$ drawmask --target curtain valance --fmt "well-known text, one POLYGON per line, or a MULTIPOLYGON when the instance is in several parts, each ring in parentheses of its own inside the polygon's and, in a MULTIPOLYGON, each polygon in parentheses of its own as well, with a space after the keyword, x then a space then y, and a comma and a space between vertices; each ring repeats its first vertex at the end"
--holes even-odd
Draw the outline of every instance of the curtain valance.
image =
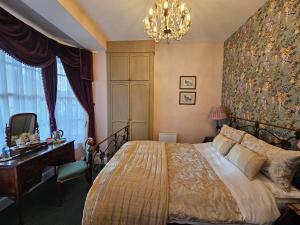
POLYGON ((88 80, 92 80, 93 78, 92 73, 93 75, 92 66, 92 55, 90 51, 86 50, 63 45, 56 42, 56 43, 53 44, 53 48, 55 53, 61 60, 61 61, 69 66, 73 67, 80 68, 80 78, 83 79, 88 80))
POLYGON ((7 12, 2 8, 0 8, 0 48, 4 50, 7 53, 26 64, 33 66, 40 67, 45 67, 51 64, 55 59, 55 55, 52 50, 50 45, 51 39, 38 32, 23 22, 19 20, 7 12))

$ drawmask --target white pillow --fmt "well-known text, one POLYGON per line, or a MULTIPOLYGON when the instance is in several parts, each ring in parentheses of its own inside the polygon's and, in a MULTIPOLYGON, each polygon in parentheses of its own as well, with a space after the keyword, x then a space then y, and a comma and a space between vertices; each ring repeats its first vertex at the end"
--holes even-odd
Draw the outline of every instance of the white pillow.
POLYGON ((223 126, 220 132, 221 134, 239 143, 241 143, 241 142, 243 138, 246 133, 245 131, 238 130, 228 126, 229 125, 223 125, 223 126))
POLYGON ((212 143, 213 147, 222 155, 224 156, 227 155, 230 150, 234 145, 236 142, 228 138, 221 134, 218 134, 214 139, 212 143))
POLYGON ((257 179, 258 179, 271 191, 275 198, 286 199, 300 199, 300 190, 296 189, 295 187, 291 186, 291 188, 289 192, 284 191, 280 188, 273 182, 265 176, 263 174, 259 174, 257 177, 257 179))
POLYGON ((300 151, 289 151, 269 144, 247 133, 243 138, 241 145, 246 146, 246 147, 259 154, 267 158, 267 160, 263 167, 261 168, 261 172, 275 183, 283 190, 287 192, 290 191, 291 185, 292 180, 295 174, 297 169, 300 165, 300 151))
POLYGON ((256 175, 258 174, 266 159, 266 158, 237 143, 230 151, 225 158, 227 159, 237 167, 251 180, 253 180, 256 175))

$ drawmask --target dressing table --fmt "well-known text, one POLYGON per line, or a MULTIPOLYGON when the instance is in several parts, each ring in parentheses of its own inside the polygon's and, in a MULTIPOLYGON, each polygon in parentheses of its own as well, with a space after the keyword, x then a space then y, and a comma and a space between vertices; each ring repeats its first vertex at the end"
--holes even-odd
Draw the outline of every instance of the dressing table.
MULTIPOLYGON (((22 202, 24 194, 28 192, 34 186, 41 182, 42 178, 42 174, 46 167, 53 166, 70 162, 75 161, 74 148, 74 141, 70 141, 61 144, 45 146, 34 150, 25 152, 19 155, 15 156, 11 159, 6 161, 0 162, 0 196, 5 196, 10 198, 16 202, 18 213, 19 221, 19 225, 23 225, 22 218, 22 202)), ((8 142, 8 146, 11 146, 8 142)), ((36 130, 36 127, 33 129, 36 130)))

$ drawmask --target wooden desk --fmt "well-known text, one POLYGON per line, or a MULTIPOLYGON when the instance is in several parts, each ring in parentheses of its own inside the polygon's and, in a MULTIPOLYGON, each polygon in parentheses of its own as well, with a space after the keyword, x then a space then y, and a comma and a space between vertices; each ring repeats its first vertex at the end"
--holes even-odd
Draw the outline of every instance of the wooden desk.
POLYGON ((74 141, 70 141, 59 145, 52 145, 33 152, 29 152, 5 162, 0 162, 0 196, 6 196, 12 199, 16 202, 18 210, 19 222, 20 225, 23 224, 22 219, 22 203, 23 195, 31 188, 40 182, 42 178, 42 173, 45 168, 49 166, 75 161, 74 150, 74 141))

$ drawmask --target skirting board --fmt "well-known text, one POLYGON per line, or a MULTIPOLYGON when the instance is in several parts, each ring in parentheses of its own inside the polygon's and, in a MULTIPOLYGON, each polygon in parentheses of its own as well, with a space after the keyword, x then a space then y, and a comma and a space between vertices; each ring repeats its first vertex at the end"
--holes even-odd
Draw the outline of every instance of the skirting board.
MULTIPOLYGON (((48 169, 43 173, 42 180, 41 182, 30 189, 29 192, 33 190, 43 183, 49 179, 54 176, 54 172, 53 168, 50 168, 48 169)), ((6 197, 2 197, 1 199, 0 197, 0 212, 6 208, 14 202, 10 199, 6 197)))

